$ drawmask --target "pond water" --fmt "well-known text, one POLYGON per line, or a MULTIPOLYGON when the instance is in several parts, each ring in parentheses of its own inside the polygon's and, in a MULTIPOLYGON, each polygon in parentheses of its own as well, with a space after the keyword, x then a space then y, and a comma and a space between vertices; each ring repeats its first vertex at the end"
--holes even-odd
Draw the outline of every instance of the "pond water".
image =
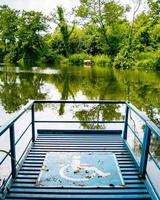
MULTIPOLYGON (((65 66, 50 68, 40 68, 36 67, 30 68, 24 68, 5 66, 0 68, 0 127, 5 123, 31 99, 61 100, 126 100, 131 102, 146 114, 160 127, 160 72, 140 70, 119 70, 110 68, 96 67, 91 67, 65 66)), ((36 113, 42 113, 41 120, 46 119, 50 115, 53 121, 57 119, 66 120, 74 119, 83 120, 94 120, 98 119, 113 120, 119 120, 124 118, 121 112, 123 109, 122 107, 113 105, 103 106, 96 105, 94 106, 79 106, 77 105, 70 107, 64 104, 58 104, 56 105, 49 105, 45 107, 40 104, 36 109, 36 113), (44 109, 46 113, 43 114, 44 109)), ((153 137, 152 142, 151 150, 153 153, 152 155, 156 160, 160 166, 160 141, 153 137)), ((137 155, 138 160, 141 151, 141 147, 137 142, 135 137, 131 137, 130 144, 137 155)), ((99 124, 83 124, 82 122, 81 127, 84 128, 100 129, 105 127, 99 124)), ((6 145, 7 135, 3 138, 1 138, 1 148, 9 149, 9 144, 6 145)), ((145 128, 141 122, 136 123, 138 130, 145 128)), ((21 125, 26 123, 22 118, 21 125)), ((131 119, 131 125, 133 120, 134 116, 131 119)))
MULTIPOLYGON (((61 99, 68 100, 127 100, 131 102, 148 115, 158 126, 160 117, 160 72, 137 70, 114 70, 110 68, 94 67, 82 67, 74 66, 70 67, 44 68, 39 68, 35 67, 31 68, 22 68, 5 66, 0 68, 0 126, 5 123, 8 119, 31 99, 52 99, 57 100, 61 99)), ((63 113, 65 108, 60 108, 59 112, 63 113)))

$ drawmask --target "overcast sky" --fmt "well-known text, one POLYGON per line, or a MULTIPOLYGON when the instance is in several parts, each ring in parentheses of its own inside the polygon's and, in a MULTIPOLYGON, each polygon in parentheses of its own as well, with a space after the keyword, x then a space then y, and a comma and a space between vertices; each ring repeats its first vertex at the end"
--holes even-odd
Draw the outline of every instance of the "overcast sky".
MULTIPOLYGON (((14 8, 18 10, 25 10, 30 11, 28 10, 42 11, 45 15, 50 14, 50 13, 57 5, 61 5, 66 8, 67 11, 69 11, 78 4, 79 0, 25 0, 27 1, 21 0, 0 0, 0 5, 6 4, 7 5, 12 8, 14 8)), ((133 4, 132 2, 137 0, 116 0, 124 4, 129 4, 132 8, 133 4)), ((143 2, 139 10, 140 13, 144 8, 144 2, 147 0, 142 0, 143 2)), ((130 21, 132 18, 132 10, 127 16, 130 21)))

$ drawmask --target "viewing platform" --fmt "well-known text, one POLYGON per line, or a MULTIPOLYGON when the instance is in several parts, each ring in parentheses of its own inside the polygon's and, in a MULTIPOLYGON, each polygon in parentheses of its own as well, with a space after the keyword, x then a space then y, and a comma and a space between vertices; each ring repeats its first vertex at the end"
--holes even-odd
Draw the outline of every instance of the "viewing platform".
POLYGON ((145 115, 129 102, 121 101, 47 101, 35 100, 30 102, 9 122, 0 129, 0 138, 6 135, 9 141, 9 145, 8 150, 0 148, 0 171, 1 184, 0 193, 1 199, 57 199, 77 199, 75 200, 87 199, 100 200, 98 199, 125 200, 156 200, 160 199, 160 155, 155 153, 153 146, 156 140, 156 145, 160 145, 160 129, 145 115), (86 120, 72 120, 64 120, 63 118, 51 121, 52 117, 45 118, 45 111, 39 114, 39 119, 37 116, 39 105, 54 105, 55 107, 60 104, 63 105, 87 105, 86 111, 96 105, 100 109, 104 105, 106 110, 108 105, 116 106, 116 112, 121 113, 121 117, 112 117, 112 120, 101 117, 97 120, 90 118, 86 120), (75 129, 73 124, 96 125, 90 129, 80 127, 75 129), (28 117, 24 124, 23 118, 26 114, 28 117), (57 123, 60 128, 57 128, 57 123), (19 145, 20 141, 23 144, 19 145))

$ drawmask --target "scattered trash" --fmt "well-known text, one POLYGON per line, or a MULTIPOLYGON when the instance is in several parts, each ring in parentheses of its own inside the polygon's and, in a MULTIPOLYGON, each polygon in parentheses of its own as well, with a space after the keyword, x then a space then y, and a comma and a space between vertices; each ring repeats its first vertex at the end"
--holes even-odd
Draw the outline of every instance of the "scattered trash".
POLYGON ((112 184, 109 184, 109 186, 114 187, 116 185, 112 184))

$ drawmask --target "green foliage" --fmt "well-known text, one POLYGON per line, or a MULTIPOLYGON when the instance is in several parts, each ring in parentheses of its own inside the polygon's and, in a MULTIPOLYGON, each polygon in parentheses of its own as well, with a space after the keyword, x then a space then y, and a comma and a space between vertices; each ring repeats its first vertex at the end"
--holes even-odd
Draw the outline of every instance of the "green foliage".
POLYGON ((142 67, 146 69, 160 69, 160 49, 159 51, 149 52, 144 52, 138 55, 137 58, 136 67, 142 67))
POLYGON ((73 25, 71 29, 71 31, 69 26, 68 24, 66 18, 65 20, 65 15, 63 7, 59 6, 58 5, 56 12, 57 15, 53 15, 53 16, 55 19, 56 23, 57 23, 60 30, 60 32, 62 36, 64 47, 65 52, 65 56, 68 57, 70 53, 69 44, 69 40, 72 33, 74 29, 74 23, 73 25))
POLYGON ((17 32, 18 26, 17 28, 18 11, 10 9, 8 6, 4 5, 5 6, 0 6, 0 37, 3 44, 6 45, 14 44, 16 40, 15 35, 16 30, 17 32))
POLYGON ((50 50, 51 51, 46 52, 44 56, 42 57, 41 62, 44 63, 58 65, 56 64, 61 64, 65 62, 65 60, 64 56, 61 55, 54 52, 50 50))
POLYGON ((93 59, 95 64, 103 66, 112 66, 118 68, 124 68, 139 67, 159 69, 160 35, 160 5, 159 1, 147 0, 148 6, 148 11, 134 16, 133 22, 129 22, 126 18, 126 14, 131 8, 123 6, 114 0, 108 1, 100 0, 96 1, 90 0, 80 0, 80 4, 72 13, 72 17, 68 17, 69 13, 66 13, 63 7, 59 6, 54 11, 51 17, 44 16, 41 12, 29 11, 22 11, 22 12, 12 9, 5 5, 0 6, 0 62, 20 63, 26 65, 31 65, 43 62, 51 64, 57 64, 68 61, 72 64, 76 64, 81 65, 85 59, 93 59), (55 30, 51 33, 46 33, 49 27, 48 22, 52 21, 56 26, 55 30), (73 15, 76 15, 74 21, 72 20, 73 15))
POLYGON ((100 54, 102 55, 98 55, 94 56, 93 60, 95 65, 102 66, 110 66, 111 62, 111 59, 106 55, 100 54))
POLYGON ((0 44, 0 63, 4 62, 3 61, 3 57, 4 53, 3 50, 3 46, 4 45, 0 44))
POLYGON ((47 34, 44 38, 44 40, 47 46, 47 48, 51 49, 52 51, 58 54, 66 55, 65 54, 64 44, 63 41, 62 36, 59 30, 57 30, 53 33, 55 34, 47 34))
POLYGON ((17 52, 13 50, 11 51, 4 56, 3 61, 6 63, 16 63, 18 58, 17 56, 17 52))
POLYGON ((114 26, 113 25, 121 23, 124 20, 122 20, 125 16, 124 14, 129 11, 130 11, 130 8, 128 6, 126 7, 123 6, 113 0, 111 0, 104 4, 104 16, 105 20, 104 18, 106 24, 110 26, 114 26))
POLYGON ((69 56, 69 63, 75 65, 80 65, 84 64, 84 60, 92 60, 92 58, 93 60, 92 55, 87 54, 83 53, 81 54, 74 54, 69 56))
MULTIPOLYGON (((107 32, 109 26, 110 27, 114 26, 115 27, 113 28, 118 30, 118 26, 116 29, 115 25, 123 22, 124 21, 125 21, 124 17, 124 13, 128 11, 128 8, 126 8, 119 4, 114 1, 111 1, 107 2, 103 0, 94 1, 90 0, 86 0, 88 1, 80 1, 80 5, 76 11, 78 16, 84 19, 84 23, 88 24, 93 24, 97 27, 97 31, 98 31, 101 37, 101 40, 103 44, 103 53, 106 54, 106 53, 110 55, 114 56, 115 49, 116 45, 113 46, 112 44, 115 39, 115 35, 111 40, 111 35, 109 38, 108 30, 107 32), (114 51, 113 49, 114 47, 114 51)), ((123 33, 122 31, 121 34, 123 33)))
POLYGON ((94 55, 104 53, 105 55, 106 46, 103 40, 102 39, 101 34, 99 32, 99 28, 93 24, 91 25, 89 25, 85 26, 83 30, 84 34, 83 38, 82 39, 82 49, 83 47, 82 51, 87 53, 90 54, 94 55))
POLYGON ((123 46, 115 58, 113 63, 113 67, 118 68, 125 68, 123 69, 127 68, 130 68, 134 66, 134 60, 133 55, 129 52, 129 48, 126 44, 125 46, 123 46))
POLYGON ((46 22, 47 19, 44 17, 42 13, 33 11, 28 11, 30 12, 23 11, 21 16, 19 17, 18 22, 19 27, 16 33, 18 40, 19 56, 20 59, 23 59, 24 64, 29 64, 34 63, 39 60, 39 59, 42 55, 44 45, 43 42, 42 36, 39 32, 46 31, 47 27, 46 22))
POLYGON ((85 34, 84 30, 81 29, 77 27, 75 27, 73 32, 70 37, 69 50, 70 48, 70 54, 75 54, 84 52, 86 50, 85 45, 86 41, 85 38, 85 34))
POLYGON ((4 58, 9 62, 11 62, 16 60, 16 57, 13 56, 16 55, 16 53, 12 51, 16 50, 15 49, 14 45, 16 45, 16 32, 18 29, 18 23, 17 25, 18 16, 19 12, 13 9, 13 10, 8 7, 9 6, 3 5, 5 6, 0 6, 0 42, 1 50, 1 54, 0 56, 2 61, 4 58), (8 54, 7 58, 4 57, 8 54))

